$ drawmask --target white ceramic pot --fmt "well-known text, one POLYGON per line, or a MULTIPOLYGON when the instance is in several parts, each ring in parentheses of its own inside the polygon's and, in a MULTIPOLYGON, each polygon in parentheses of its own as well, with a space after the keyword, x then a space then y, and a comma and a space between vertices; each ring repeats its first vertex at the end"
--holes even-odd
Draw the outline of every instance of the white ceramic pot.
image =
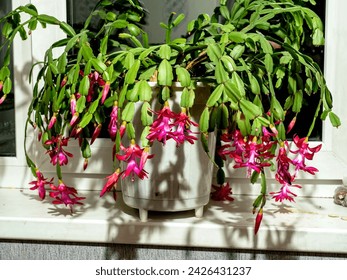
MULTIPOLYGON (((148 211, 174 211, 195 210, 195 217, 202 217, 203 213, 203 207, 209 202, 212 181, 213 165, 203 149, 199 140, 195 144, 185 143, 179 147, 176 147, 176 142, 171 139, 167 141, 164 148, 161 143, 155 142, 152 147, 150 153, 156 155, 146 163, 145 169, 149 174, 148 178, 143 180, 137 179, 133 181, 130 177, 122 181, 122 192, 124 201, 128 206, 139 209, 140 219, 146 222, 148 215, 148 211)), ((193 121, 199 122, 198 118, 204 108, 209 92, 209 87, 198 87, 196 93, 195 105, 190 111, 193 121)), ((171 108, 179 107, 179 97, 183 88, 175 87, 171 104, 171 108)), ((209 137, 209 147, 212 156, 214 153, 215 137, 209 137)), ((192 131, 197 131, 197 128, 191 127, 192 131)))

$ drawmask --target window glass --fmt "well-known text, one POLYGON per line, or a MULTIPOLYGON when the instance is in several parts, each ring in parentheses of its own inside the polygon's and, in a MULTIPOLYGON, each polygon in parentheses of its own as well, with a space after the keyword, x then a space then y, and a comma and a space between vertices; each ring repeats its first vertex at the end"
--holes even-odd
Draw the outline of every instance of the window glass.
MULTIPOLYGON (((174 38, 182 36, 186 33, 186 26, 190 20, 196 18, 199 14, 204 13, 211 14, 219 0, 206 0, 202 1, 190 0, 141 0, 148 13, 145 19, 145 24, 144 29, 149 34, 150 42, 153 43, 162 43, 165 33, 164 29, 160 26, 160 22, 166 23, 171 13, 175 12, 176 14, 185 13, 185 18, 179 26, 173 31, 172 36, 174 38)), ((68 22, 76 27, 81 27, 82 29, 85 20, 96 4, 99 0, 67 0, 67 8, 68 22)))
MULTIPOLYGON (((8 94, 5 100, 0 107, 0 156, 9 156, 13 157, 16 156, 15 135, 15 119, 14 98, 14 94, 8 94)), ((0 3, 0 16, 2 16, 11 9, 11 0, 2 0, 0 3)), ((6 53, 6 46, 0 50, 0 65, 3 65, 3 61, 5 57, 6 53)), ((0 46, 2 46, 4 42, 2 37, 0 37, 0 46)), ((10 71, 13 72, 13 68, 10 64, 10 71)), ((0 98, 2 97, 2 93, 0 91, 0 98)), ((2 26, 0 24, 0 30, 2 30, 2 26)))
MULTIPOLYGON (((303 104, 303 109, 297 117, 296 125, 288 137, 298 134, 301 138, 305 136, 311 124, 311 120, 313 119, 315 114, 316 106, 311 104, 316 104, 319 102, 320 94, 318 93, 308 98, 306 104, 303 104)), ((307 40, 304 44, 302 51, 306 54, 312 57, 320 66, 323 71, 324 68, 324 46, 314 46, 307 41, 311 40, 307 40)), ((316 1, 316 5, 309 5, 309 7, 317 13, 325 25, 325 0, 316 1)), ((318 119, 310 137, 310 141, 322 141, 322 122, 318 119)), ((289 120, 292 118, 286 118, 289 120)))

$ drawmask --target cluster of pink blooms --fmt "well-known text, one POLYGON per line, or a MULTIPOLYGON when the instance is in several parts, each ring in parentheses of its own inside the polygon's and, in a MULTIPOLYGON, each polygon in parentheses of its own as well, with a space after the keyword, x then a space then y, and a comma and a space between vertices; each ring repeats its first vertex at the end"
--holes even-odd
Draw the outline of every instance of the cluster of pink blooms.
MULTIPOLYGON (((37 190, 41 199, 44 199, 46 195, 46 190, 45 186, 48 185, 50 189, 49 196, 54 198, 52 204, 64 204, 72 210, 72 206, 76 204, 83 204, 79 201, 85 198, 77 196, 77 190, 64 184, 60 178, 57 186, 53 184, 53 179, 47 180, 39 170, 36 170, 36 176, 37 180, 31 182, 32 185, 31 190, 37 190)), ((68 160, 74 156, 63 148, 68 146, 69 138, 62 135, 57 135, 46 141, 44 144, 49 146, 47 153, 50 157, 50 162, 54 165, 64 166, 68 164, 68 160)), ((109 82, 104 81, 99 73, 96 71, 88 75, 90 85, 86 98, 86 102, 90 103, 98 98, 98 92, 95 87, 102 87, 102 93, 100 103, 104 103, 110 90, 110 86, 109 82)), ((77 105, 77 100, 82 96, 78 92, 71 95, 70 102, 70 112, 72 117, 70 123, 72 130, 69 136, 81 139, 80 135, 83 130, 78 126, 79 118, 79 114, 76 109, 77 105)), ((114 129, 111 123, 117 122, 117 108, 112 111, 110 125, 109 129, 111 137, 114 137, 114 129)), ((54 113, 49 122, 47 127, 50 131, 57 122, 57 113, 54 113)), ((91 145, 101 132, 101 124, 96 126, 92 136, 91 145)), ((67 78, 64 78, 60 85, 63 88, 67 83, 67 78)), ((84 163, 84 169, 87 169, 88 160, 86 159, 84 163)), ((84 76, 82 70, 79 75, 84 76)), ((40 133, 39 138, 42 136, 40 133)))
POLYGON ((159 112, 155 112, 157 119, 153 123, 150 128, 150 132, 146 138, 151 142, 158 141, 166 145, 166 140, 172 139, 177 142, 177 146, 182 144, 186 141, 194 145, 194 141, 198 139, 190 129, 191 125, 198 126, 198 124, 192 121, 188 115, 183 111, 179 113, 174 113, 166 104, 159 112))
POLYGON ((75 188, 65 185, 60 179, 57 187, 52 183, 53 179, 47 180, 39 170, 36 170, 36 179, 28 184, 34 185, 29 189, 33 190, 37 190, 40 198, 44 199, 46 195, 46 190, 45 186, 48 185, 50 188, 49 196, 55 199, 51 202, 54 204, 63 204, 70 207, 72 212, 72 206, 78 204, 84 204, 79 201, 85 199, 85 197, 81 197, 77 196, 77 191, 75 188))
MULTIPOLYGON (((321 145, 314 147, 309 147, 308 141, 307 137, 300 138, 298 135, 294 136, 293 141, 294 149, 291 148, 287 140, 283 141, 273 140, 277 134, 275 128, 271 134, 265 127, 261 136, 257 137, 252 135, 244 137, 239 130, 235 130, 230 133, 225 134, 220 138, 224 142, 218 151, 219 155, 225 160, 229 157, 235 161, 234 168, 240 168, 245 167, 249 176, 254 172, 261 173, 265 167, 271 166, 272 159, 276 159, 277 166, 276 171, 275 178, 281 185, 280 191, 275 192, 271 192, 272 198, 281 202, 284 200, 294 201, 295 194, 291 188, 302 188, 297 184, 293 184, 299 171, 307 172, 313 175, 319 170, 314 167, 306 165, 306 160, 312 160, 314 155, 321 149, 321 145), (277 153, 276 150, 279 145, 277 153)), ((230 200, 229 196, 231 192, 228 182, 218 188, 215 186, 215 192, 211 194, 216 196, 218 200, 230 200)), ((263 205, 261 205, 256 217, 254 230, 255 234, 258 232, 263 216, 263 205)))
MULTIPOLYGON (((167 140, 171 139, 175 140, 178 146, 186 141, 193 144, 197 139, 189 128, 191 125, 198 126, 195 122, 191 121, 188 115, 184 112, 177 114, 171 111, 168 106, 164 106, 160 111, 154 113, 157 117, 150 127, 149 133, 146 138, 151 142, 158 141, 165 144, 167 140)), ((102 195, 108 190, 112 190, 112 186, 116 186, 117 183, 120 177, 124 178, 129 176, 133 181, 135 176, 141 179, 146 178, 148 174, 144 168, 147 160, 153 157, 154 155, 149 154, 149 147, 142 148, 132 139, 128 147, 120 146, 122 154, 119 153, 115 155, 118 160, 125 163, 126 167, 124 171, 117 170, 113 175, 107 177, 107 182, 102 191, 102 195)), ((121 134, 121 137, 124 133, 124 128, 121 134)), ((115 119, 113 123, 118 123, 115 119)))
POLYGON ((263 135, 258 137, 252 136, 244 137, 239 130, 235 130, 228 134, 224 134, 221 139, 224 143, 220 148, 218 152, 221 157, 226 160, 226 157, 232 158, 235 163, 234 168, 239 168, 246 167, 249 177, 253 171, 260 173, 264 168, 271 165, 271 161, 276 157, 277 167, 275 177, 277 181, 281 184, 281 189, 277 192, 270 193, 276 201, 281 201, 285 200, 294 201, 295 194, 289 189, 293 187, 301 188, 299 185, 293 184, 300 170, 314 175, 318 170, 314 167, 306 165, 306 160, 312 160, 315 153, 321 149, 321 145, 314 147, 309 147, 308 141, 307 137, 301 138, 295 135, 293 139, 293 144, 296 148, 292 150, 289 145, 288 141, 279 142, 273 139, 274 134, 270 133, 264 127, 263 135), (280 145, 276 156, 274 150, 280 145))
MULTIPOLYGON (((29 189, 33 190, 37 190, 40 198, 44 199, 46 195, 46 185, 48 185, 50 189, 49 196, 55 199, 51 202, 54 204, 64 204, 70 207, 72 212, 72 206, 76 204, 83 204, 79 201, 85 198, 77 196, 77 190, 64 184, 62 180, 59 180, 59 183, 56 187, 53 183, 53 178, 49 180, 43 176, 43 174, 36 168, 36 179, 28 184, 34 185, 29 189)), ((72 154, 63 149, 63 147, 68 145, 68 139, 60 135, 56 137, 53 136, 50 140, 45 141, 45 145, 50 145, 50 149, 46 152, 49 154, 51 160, 49 161, 54 165, 64 166, 68 164, 68 158, 73 156, 72 154)))

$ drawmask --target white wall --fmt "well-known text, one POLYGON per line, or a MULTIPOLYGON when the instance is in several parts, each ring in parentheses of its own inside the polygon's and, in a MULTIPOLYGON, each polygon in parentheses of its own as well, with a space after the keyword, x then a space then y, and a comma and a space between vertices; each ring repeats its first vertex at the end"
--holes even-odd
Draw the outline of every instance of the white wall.
POLYGON ((347 58, 347 19, 345 11, 347 10, 347 1, 343 0, 327 0, 326 43, 326 76, 328 85, 334 97, 335 112, 340 116, 342 123, 341 127, 337 129, 332 129, 326 126, 326 134, 331 132, 332 138, 332 150, 345 162, 347 162, 347 92, 347 76, 346 72, 347 58))

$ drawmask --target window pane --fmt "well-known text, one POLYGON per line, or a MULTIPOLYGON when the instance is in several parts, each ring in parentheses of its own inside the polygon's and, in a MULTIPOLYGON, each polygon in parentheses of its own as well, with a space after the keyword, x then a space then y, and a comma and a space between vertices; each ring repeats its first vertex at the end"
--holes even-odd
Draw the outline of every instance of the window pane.
POLYGON ((69 24, 73 25, 76 29, 78 27, 82 28, 84 23, 84 22, 98 1, 99 0, 67 0, 67 16, 69 24))
MULTIPOLYGON (((149 35, 150 43, 161 43, 165 37, 165 30, 160 26, 160 22, 166 23, 171 13, 175 12, 176 14, 185 13, 185 18, 181 24, 173 30, 172 37, 173 38, 179 37, 185 34, 186 30, 186 26, 190 20, 196 18, 199 14, 204 13, 211 14, 219 0, 205 0, 201 1, 191 0, 141 0, 141 2, 148 12, 148 15, 145 19, 145 24, 144 29, 149 35)), ((82 28, 85 20, 96 4, 99 0, 67 0, 67 8, 68 22, 74 26, 82 28)))
MULTIPOLYGON (((4 102, 0 107, 0 156, 16 156, 15 137, 15 121, 14 98, 14 94, 9 94, 4 102)), ((0 16, 2 16, 11 9, 11 0, 2 0, 0 3, 0 16)), ((5 50, 1 50, 0 55, 0 65, 3 65, 3 61, 5 56, 5 50)), ((2 46, 4 38, 0 37, 0 46, 2 46)), ((10 69, 12 73, 13 69, 11 64, 10 69)), ((2 30, 2 26, 0 26, 0 30, 2 30)))
MULTIPOLYGON (((297 133, 300 137, 304 137, 309 129, 311 124, 311 121, 314 117, 316 108, 316 104, 318 104, 320 98, 320 94, 319 92, 306 99, 307 103, 303 105, 302 111, 298 115, 296 123, 297 124, 289 136, 291 136, 297 133)), ((305 41, 302 51, 306 54, 310 56, 318 63, 322 70, 324 69, 324 46, 314 46, 305 41)), ((325 25, 325 14, 326 0, 316 1, 316 6, 310 5, 308 6, 317 13, 325 25)), ((318 118, 315 125, 309 140, 318 141, 322 141, 322 121, 318 118)))

